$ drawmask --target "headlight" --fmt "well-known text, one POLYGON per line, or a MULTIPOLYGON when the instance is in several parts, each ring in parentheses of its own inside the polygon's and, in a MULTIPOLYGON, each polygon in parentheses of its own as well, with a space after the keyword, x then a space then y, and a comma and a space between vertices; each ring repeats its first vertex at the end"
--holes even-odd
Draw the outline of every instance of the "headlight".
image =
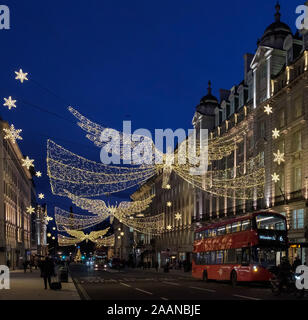
POLYGON ((97 268, 98 266, 96 263, 95 267, 97 268))
POLYGON ((107 268, 107 265, 104 265, 104 268, 107 268))
POLYGON ((253 271, 255 272, 259 271, 258 270, 257 266, 253 266, 253 271))

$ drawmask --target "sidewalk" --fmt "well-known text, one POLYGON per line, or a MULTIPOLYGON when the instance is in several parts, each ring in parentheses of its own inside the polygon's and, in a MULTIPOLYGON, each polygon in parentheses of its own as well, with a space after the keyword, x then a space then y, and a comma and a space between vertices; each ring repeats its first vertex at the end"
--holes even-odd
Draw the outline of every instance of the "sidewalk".
POLYGON ((48 289, 46 291, 44 288, 44 283, 43 278, 40 277, 40 270, 33 270, 32 274, 28 269, 26 273, 22 270, 15 270, 10 272, 10 289, 6 290, 4 289, 0 290, 0 300, 80 300, 80 297, 70 276, 69 275, 68 283, 62 283, 62 289, 57 291, 48 289))

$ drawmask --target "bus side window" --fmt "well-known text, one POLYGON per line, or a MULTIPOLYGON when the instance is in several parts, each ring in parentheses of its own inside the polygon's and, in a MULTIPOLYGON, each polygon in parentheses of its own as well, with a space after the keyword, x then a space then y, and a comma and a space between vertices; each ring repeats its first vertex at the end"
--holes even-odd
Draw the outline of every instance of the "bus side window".
POLYGON ((235 249, 236 258, 236 262, 237 264, 241 264, 242 260, 242 249, 235 249))
POLYGON ((249 264, 250 262, 250 249, 248 248, 243 248, 242 251, 242 262, 241 262, 242 264, 245 263, 249 264))
POLYGON ((237 228, 237 232, 241 231, 241 221, 239 221, 238 224, 237 228))
POLYGON ((250 220, 244 220, 246 221, 242 221, 242 231, 250 230, 251 229, 251 225, 250 220))
POLYGON ((228 224, 226 227, 226 234, 228 234, 232 232, 231 228, 231 224, 228 224))
POLYGON ((216 259, 216 263, 218 264, 222 264, 223 263, 224 251, 217 251, 216 259))
POLYGON ((230 250, 226 250, 225 257, 225 263, 229 264, 233 264, 236 263, 236 253, 235 249, 228 249, 230 250))
POLYGON ((223 235, 225 235, 225 230, 226 232, 225 227, 226 226, 221 226, 223 227, 219 227, 217 230, 217 234, 218 236, 223 235))
POLYGON ((196 255, 196 264, 199 265, 200 265, 200 255, 199 251, 196 255))
POLYGON ((236 223, 232 223, 232 233, 237 232, 238 226, 238 222, 234 222, 236 223))
POLYGON ((212 229, 212 237, 215 237, 217 234, 217 229, 212 229))
POLYGON ((216 264, 216 251, 211 251, 211 259, 210 264, 216 264))

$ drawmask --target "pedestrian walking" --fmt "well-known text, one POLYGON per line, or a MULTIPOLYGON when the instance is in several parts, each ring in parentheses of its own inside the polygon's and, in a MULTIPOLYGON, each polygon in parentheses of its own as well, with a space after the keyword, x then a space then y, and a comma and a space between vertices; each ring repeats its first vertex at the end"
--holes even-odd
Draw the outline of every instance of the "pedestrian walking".
POLYGON ((33 263, 32 259, 29 263, 29 267, 31 274, 32 272, 33 263))
POLYGON ((27 269, 28 262, 26 261, 23 262, 24 273, 26 273, 27 269))
POLYGON ((45 257, 47 258, 41 263, 41 276, 43 276, 45 289, 47 289, 47 280, 48 282, 49 288, 51 288, 51 276, 55 276, 54 267, 54 263, 49 257, 45 257))
POLYGON ((295 272, 297 267, 301 265, 302 265, 302 263, 301 259, 297 256, 294 261, 292 267, 293 272, 295 272))
POLYGON ((156 272, 158 272, 159 266, 158 262, 156 262, 155 265, 156 272))

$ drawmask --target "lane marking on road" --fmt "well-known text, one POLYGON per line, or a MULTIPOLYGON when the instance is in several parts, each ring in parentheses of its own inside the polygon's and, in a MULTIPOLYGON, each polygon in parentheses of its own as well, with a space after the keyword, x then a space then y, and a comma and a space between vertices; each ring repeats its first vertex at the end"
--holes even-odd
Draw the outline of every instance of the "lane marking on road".
POLYGON ((159 297, 163 300, 168 301, 169 299, 163 297, 159 297))
POLYGON ((127 287, 131 287, 132 286, 125 283, 121 282, 120 283, 120 284, 127 287))
POLYGON ((216 290, 204 288, 196 287, 191 286, 191 287, 188 288, 195 289, 209 292, 216 292, 216 290))
POLYGON ((153 293, 147 291, 137 288, 135 288, 136 290, 150 295, 153 295, 153 293))
POLYGON ((172 282, 164 281, 163 282, 163 283, 177 286, 180 286, 180 284, 172 282))
POLYGON ((252 297, 240 295, 233 295, 233 296, 246 299, 255 300, 263 300, 261 299, 252 297))
POLYGON ((73 283, 74 283, 78 293, 80 293, 80 294, 84 300, 91 300, 91 298, 87 293, 85 290, 78 281, 77 278, 75 281, 73 278, 73 283))

